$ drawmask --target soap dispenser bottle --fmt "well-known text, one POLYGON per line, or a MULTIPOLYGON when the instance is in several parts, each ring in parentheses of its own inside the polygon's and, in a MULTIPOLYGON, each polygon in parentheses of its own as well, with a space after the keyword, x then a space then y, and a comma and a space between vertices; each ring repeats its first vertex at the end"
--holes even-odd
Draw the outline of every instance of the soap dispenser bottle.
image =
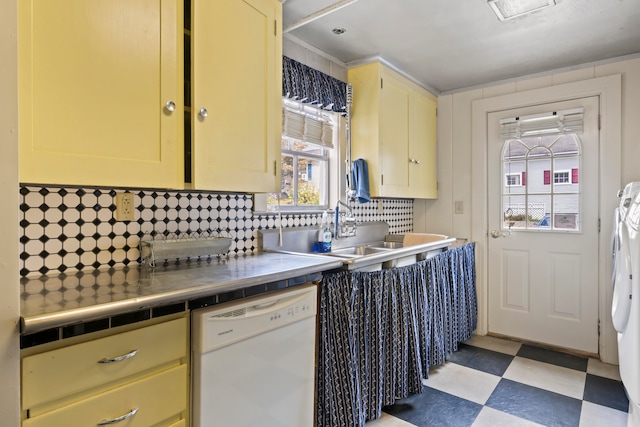
POLYGON ((320 228, 318 231, 318 252, 325 253, 330 252, 331 250, 332 235, 331 231, 330 226, 326 212, 323 212, 320 228))

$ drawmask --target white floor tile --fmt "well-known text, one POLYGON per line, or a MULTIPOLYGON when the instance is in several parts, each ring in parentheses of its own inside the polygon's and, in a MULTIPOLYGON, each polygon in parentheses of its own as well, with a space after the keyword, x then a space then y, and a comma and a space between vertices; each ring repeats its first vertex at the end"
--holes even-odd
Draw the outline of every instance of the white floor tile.
POLYGON ((423 381, 424 384, 430 387, 473 402, 484 405, 499 382, 500 377, 460 365, 450 362, 444 364, 430 370, 428 379, 423 381))
POLYGON ((515 356, 521 347, 520 343, 508 340, 487 336, 473 335, 470 339, 464 342, 467 344, 482 348, 515 356))
POLYGON ((483 407, 477 418, 472 425, 472 427, 541 427, 541 425, 497 410, 489 407, 483 407))
POLYGON ((597 359, 593 358, 589 358, 588 361, 587 373, 616 380, 621 381, 618 365, 606 364, 597 359))
POLYGON ((415 427, 414 425, 403 420, 395 417, 384 412, 381 417, 375 420, 368 421, 366 424, 366 427, 415 427))
POLYGON ((627 426, 627 413, 610 408, 585 401, 583 401, 579 427, 595 427, 599 426, 616 427, 623 427, 627 426))
POLYGON ((586 373, 579 371, 533 360, 516 356, 505 372, 503 377, 511 380, 558 393, 581 400, 583 397, 586 377, 586 373))

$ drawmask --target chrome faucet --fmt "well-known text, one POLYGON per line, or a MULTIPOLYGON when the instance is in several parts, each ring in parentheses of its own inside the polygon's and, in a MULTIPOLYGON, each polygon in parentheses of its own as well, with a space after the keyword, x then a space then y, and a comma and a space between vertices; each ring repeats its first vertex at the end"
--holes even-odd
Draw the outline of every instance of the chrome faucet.
POLYGON ((347 237, 351 237, 356 236, 357 232, 357 223, 351 207, 347 204, 338 199, 335 209, 334 232, 334 238, 347 237), (347 208, 347 212, 340 212, 339 208, 341 204, 342 205, 347 208))

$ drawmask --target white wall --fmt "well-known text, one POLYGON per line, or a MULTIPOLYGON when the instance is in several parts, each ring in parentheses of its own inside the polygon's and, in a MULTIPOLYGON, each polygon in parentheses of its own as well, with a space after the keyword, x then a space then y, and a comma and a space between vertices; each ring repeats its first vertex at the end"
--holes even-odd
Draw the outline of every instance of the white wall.
POLYGON ((283 36, 283 55, 322 72, 343 82, 347 82, 347 69, 345 64, 329 56, 323 52, 303 42, 288 35, 283 36))
MULTIPOLYGON (((640 168, 638 164, 640 157, 640 57, 620 61, 526 79, 440 96, 438 100, 438 171, 439 195, 437 200, 416 200, 414 207, 415 220, 414 225, 415 231, 439 232, 462 238, 469 238, 471 234, 471 222, 474 214, 471 210, 472 191, 471 124, 472 101, 541 88, 615 74, 622 74, 622 169, 621 174, 622 184, 635 180, 640 180, 640 168), (463 214, 454 214, 454 205, 455 201, 463 202, 463 214)), ((486 195, 473 195, 480 198, 486 195)))
MULTIPOLYGON (((601 172, 609 182, 619 183, 622 187, 627 181, 640 180, 640 168, 637 163, 640 157, 640 69, 640 57, 631 57, 604 64, 593 65, 569 71, 564 71, 440 96, 438 100, 438 163, 439 199, 431 201, 419 201, 414 204, 415 220, 414 231, 433 231, 468 239, 472 236, 481 243, 479 273, 484 267, 482 256, 484 241, 479 241, 484 234, 478 232, 481 226, 486 234, 486 224, 481 223, 487 212, 480 212, 486 204, 487 195, 476 189, 484 187, 475 182, 473 170, 486 169, 486 160, 479 156, 472 160, 472 151, 480 152, 472 142, 484 141, 485 135, 475 135, 473 130, 472 115, 474 104, 491 102, 502 97, 513 97, 522 92, 540 90, 551 92, 554 86, 559 88, 564 85, 617 74, 621 76, 622 96, 619 114, 616 108, 615 119, 621 122, 619 131, 621 153, 615 155, 615 163, 620 163, 620 168, 602 167, 601 172), (463 213, 454 213, 454 202, 462 202, 463 213)), ((607 193, 601 196, 599 210, 604 219, 600 242, 608 241, 610 222, 606 218, 612 214, 617 198, 607 193)), ((608 295, 601 294, 600 318, 609 337, 603 335, 603 339, 615 343, 615 337, 611 341, 612 329, 607 315, 610 311, 610 286, 606 286, 608 295)), ((601 276, 606 278, 605 270, 609 264, 608 248, 601 248, 600 253, 601 276)), ((601 138, 602 152, 607 149, 607 133, 601 138)), ((603 130, 607 128, 606 113, 603 117, 603 130)), ((608 352, 605 361, 616 361, 608 352)), ((480 318, 487 315, 480 309, 480 318)), ((485 292, 480 288, 479 293, 485 292)))
POLYGON ((18 195, 18 177, 17 162, 18 158, 17 71, 17 49, 16 42, 17 20, 16 16, 17 0, 0 0, 0 59, 0 119, 0 198, 3 204, 0 213, 0 425, 10 427, 19 426, 19 352, 18 329, 19 307, 19 273, 18 269, 19 253, 18 226, 19 222, 18 195))

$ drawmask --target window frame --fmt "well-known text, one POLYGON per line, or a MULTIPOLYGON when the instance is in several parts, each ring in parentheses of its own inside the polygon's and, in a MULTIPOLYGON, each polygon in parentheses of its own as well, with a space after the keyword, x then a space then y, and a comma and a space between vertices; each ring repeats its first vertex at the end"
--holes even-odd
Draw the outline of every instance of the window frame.
POLYGON ((555 171, 554 169, 553 174, 554 174, 553 179, 553 184, 556 185, 568 185, 572 184, 572 170, 561 170, 555 171), (563 177, 565 173, 566 175, 567 180, 562 182, 558 182, 557 179, 562 173, 563 177))
POLYGON ((523 185, 521 179, 521 173, 505 173, 505 186, 508 187, 512 187, 521 186, 523 185), (516 177, 517 179, 517 183, 510 184, 509 179, 509 178, 513 178, 511 177, 516 177))

